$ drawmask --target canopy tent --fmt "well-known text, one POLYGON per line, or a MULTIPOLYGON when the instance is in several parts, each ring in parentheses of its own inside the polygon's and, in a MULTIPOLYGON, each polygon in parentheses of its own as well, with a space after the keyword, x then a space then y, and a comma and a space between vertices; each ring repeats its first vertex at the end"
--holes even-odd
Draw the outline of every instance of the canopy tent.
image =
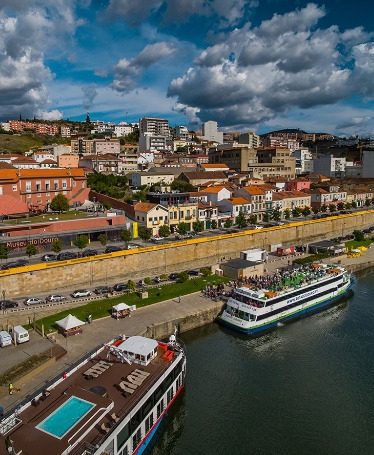
POLYGON ((117 319, 122 318, 128 316, 130 316, 131 311, 135 310, 136 306, 134 305, 130 306, 124 303, 120 303, 112 307, 112 316, 117 319))
POLYGON ((82 329, 81 326, 85 324, 85 323, 74 316, 70 314, 68 316, 61 320, 57 321, 56 322, 59 328, 59 332, 66 337, 82 333, 82 329))

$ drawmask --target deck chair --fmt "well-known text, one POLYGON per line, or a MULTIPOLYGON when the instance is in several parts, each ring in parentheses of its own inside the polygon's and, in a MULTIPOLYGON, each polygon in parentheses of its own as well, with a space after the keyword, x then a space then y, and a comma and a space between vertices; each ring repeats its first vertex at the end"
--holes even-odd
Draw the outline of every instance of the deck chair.
POLYGON ((82 374, 85 375, 83 376, 97 378, 99 374, 99 372, 98 371, 91 368, 82 374))
POLYGON ((131 394, 135 391, 134 390, 127 387, 125 386, 126 385, 122 382, 118 384, 122 391, 123 390, 125 392, 127 392, 131 394))
POLYGON ((111 366, 112 366, 112 364, 102 360, 98 362, 98 364, 107 369, 111 366))
POLYGON ((131 374, 127 376, 127 380, 132 383, 138 386, 140 386, 141 385, 143 381, 141 380, 140 380, 134 376, 132 376, 131 374))
POLYGON ((103 432, 108 433, 110 429, 111 428, 107 427, 105 423, 102 423, 101 427, 100 427, 102 431, 105 431, 103 432))
POLYGON ((92 368, 94 371, 98 372, 98 374, 100 374, 105 371, 106 371, 106 368, 105 368, 100 365, 95 364, 92 368))
POLYGON ((130 383, 125 380, 122 381, 122 382, 125 386, 135 390, 137 387, 138 389, 138 386, 134 384, 130 383))
POLYGON ((140 373, 135 370, 136 371, 131 372, 131 375, 134 376, 140 380, 144 381, 147 377, 147 376, 140 373))
POLYGON ((133 370, 139 374, 141 374, 147 377, 151 374, 148 372, 137 369, 133 370))
POLYGON ((111 417, 114 422, 116 422, 120 419, 119 418, 114 412, 113 414, 112 412, 111 417))

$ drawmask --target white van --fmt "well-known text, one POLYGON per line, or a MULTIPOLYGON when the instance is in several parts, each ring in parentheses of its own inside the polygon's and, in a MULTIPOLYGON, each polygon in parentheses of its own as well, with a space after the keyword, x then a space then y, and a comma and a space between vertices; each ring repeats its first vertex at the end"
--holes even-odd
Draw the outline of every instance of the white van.
POLYGON ((3 347, 7 346, 12 344, 12 339, 9 333, 5 331, 0 331, 0 346, 3 347))
POLYGON ((29 341, 29 333, 26 329, 21 326, 14 326, 12 332, 12 339, 13 341, 15 336, 16 343, 23 343, 29 341))

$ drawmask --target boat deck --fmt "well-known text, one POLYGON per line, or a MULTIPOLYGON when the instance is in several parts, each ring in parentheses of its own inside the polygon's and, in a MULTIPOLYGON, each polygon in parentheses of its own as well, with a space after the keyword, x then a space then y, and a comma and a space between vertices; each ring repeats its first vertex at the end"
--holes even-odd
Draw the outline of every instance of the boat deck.
MULTIPOLYGON (((157 356, 149 365, 143 366, 135 363, 131 365, 112 355, 109 360, 105 349, 64 379, 52 389, 48 390, 45 396, 40 399, 31 401, 31 405, 18 414, 15 426, 4 434, 0 434, 0 455, 8 455, 7 438, 13 441, 14 454, 30 455, 51 454, 60 454, 87 433, 82 440, 94 446, 101 443, 109 432, 117 425, 116 421, 121 420, 141 397, 163 374, 171 362, 175 361, 178 354, 173 358, 168 360, 163 358, 165 351, 159 348, 157 356), (40 423, 73 396, 78 397, 94 404, 93 408, 74 426, 64 435, 60 439, 37 428, 40 423), (124 392, 119 385, 123 380, 129 383, 128 376, 136 370, 140 370, 150 374, 134 384, 133 393, 124 392), (95 377, 91 377, 84 374, 101 361, 109 362, 110 366, 95 377)), ((82 443, 79 443, 77 447, 72 453, 79 454, 82 443)), ((6 418, 1 423, 4 428, 6 418)))

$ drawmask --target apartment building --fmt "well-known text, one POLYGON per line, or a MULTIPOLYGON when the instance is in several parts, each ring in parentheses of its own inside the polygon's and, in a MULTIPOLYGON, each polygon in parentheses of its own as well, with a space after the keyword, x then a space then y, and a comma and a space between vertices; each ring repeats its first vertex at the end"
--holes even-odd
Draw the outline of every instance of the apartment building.
POLYGON ((207 141, 210 142, 216 142, 220 144, 224 143, 223 142, 223 134, 222 132, 218 132, 218 126, 217 122, 213 121, 207 121, 209 122, 204 122, 202 125, 202 138, 207 141))

